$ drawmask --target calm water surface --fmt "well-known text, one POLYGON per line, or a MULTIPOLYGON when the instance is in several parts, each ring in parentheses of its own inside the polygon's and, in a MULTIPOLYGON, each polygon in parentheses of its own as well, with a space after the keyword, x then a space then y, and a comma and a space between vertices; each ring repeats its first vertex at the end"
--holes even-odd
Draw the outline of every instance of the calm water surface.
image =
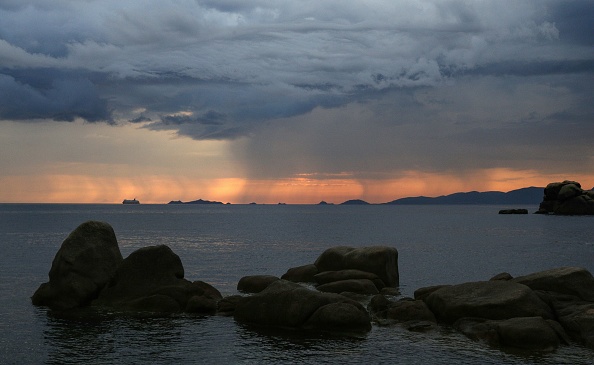
POLYGON ((124 257, 140 247, 166 243, 181 257, 187 279, 208 281, 226 295, 235 294, 237 281, 244 275, 265 274, 280 276, 290 267, 312 263, 324 249, 337 245, 388 245, 398 249, 401 293, 410 297, 418 287, 487 279, 504 270, 516 276, 560 266, 582 266, 594 273, 594 217, 559 217, 536 215, 497 215, 498 206, 304 206, 282 205, 181 206, 175 205, 56 205, 0 204, 0 364, 71 364, 206 363, 270 364, 289 363, 327 364, 391 363, 422 364, 594 364, 594 351, 579 347, 562 347, 554 353, 531 356, 502 352, 473 342, 445 327, 434 333, 413 333, 394 327, 375 327, 363 338, 348 338, 249 328, 235 323, 232 318, 182 316, 146 319, 116 318, 71 319, 56 317, 43 308, 32 307, 29 298, 41 283, 46 281, 53 257, 67 235, 82 222, 93 219, 109 222, 114 228, 124 257))

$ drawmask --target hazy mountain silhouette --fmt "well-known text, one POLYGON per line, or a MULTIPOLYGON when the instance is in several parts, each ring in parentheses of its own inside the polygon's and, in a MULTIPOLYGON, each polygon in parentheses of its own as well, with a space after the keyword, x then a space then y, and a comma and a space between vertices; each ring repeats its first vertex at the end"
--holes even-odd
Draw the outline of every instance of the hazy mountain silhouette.
POLYGON ((524 204, 537 205, 542 201, 544 194, 544 188, 540 187, 529 187, 510 191, 506 193, 497 191, 481 192, 476 191, 455 193, 448 195, 436 197, 425 197, 423 196, 402 198, 384 204, 399 205, 418 205, 441 204, 447 205, 466 204, 489 205, 524 204))

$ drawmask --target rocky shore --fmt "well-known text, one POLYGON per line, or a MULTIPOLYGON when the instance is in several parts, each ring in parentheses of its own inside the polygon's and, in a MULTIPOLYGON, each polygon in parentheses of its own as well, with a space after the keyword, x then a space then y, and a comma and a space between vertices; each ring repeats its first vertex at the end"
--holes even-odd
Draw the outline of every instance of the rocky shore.
POLYGON ((518 277, 503 273, 485 281, 427 287, 416 290, 413 298, 406 298, 399 295, 398 253, 395 248, 382 246, 362 247, 333 247, 321 253, 314 263, 288 269, 280 278, 268 275, 253 275, 242 277, 237 286, 240 295, 224 296, 209 283, 185 280, 182 260, 168 247, 163 245, 144 247, 122 258, 114 231, 108 223, 91 221, 80 225, 68 236, 56 254, 49 272, 49 282, 43 283, 31 298, 34 305, 44 306, 61 313, 71 313, 83 308, 127 315, 167 315, 174 313, 233 316, 237 322, 259 326, 270 326, 307 331, 324 331, 349 334, 365 334, 375 325, 388 326, 397 325, 412 331, 433 331, 440 326, 450 326, 472 339, 503 349, 509 348, 530 351, 553 351, 560 346, 578 343, 594 349, 594 277, 584 268, 564 267, 518 277))

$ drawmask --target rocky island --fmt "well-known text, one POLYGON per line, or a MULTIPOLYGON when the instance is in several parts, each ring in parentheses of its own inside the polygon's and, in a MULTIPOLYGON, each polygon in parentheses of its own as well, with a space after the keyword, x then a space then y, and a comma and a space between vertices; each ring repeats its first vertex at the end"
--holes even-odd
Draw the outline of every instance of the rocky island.
POLYGON ((556 182, 548 184, 544 191, 544 196, 543 200, 540 204, 539 209, 536 213, 543 214, 570 215, 594 215, 594 190, 583 190, 580 183, 567 180, 562 182, 556 182))

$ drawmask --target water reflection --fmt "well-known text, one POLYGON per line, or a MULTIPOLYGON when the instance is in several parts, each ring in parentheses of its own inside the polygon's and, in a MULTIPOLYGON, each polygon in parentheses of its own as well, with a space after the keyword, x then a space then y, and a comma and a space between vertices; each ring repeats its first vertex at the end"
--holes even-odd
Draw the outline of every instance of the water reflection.
MULTIPOLYGON (((186 356, 174 350, 183 340, 183 319, 174 317, 162 318, 149 318, 116 316, 94 312, 79 312, 74 315, 62 315, 58 313, 48 312, 47 317, 47 325, 44 332, 44 338, 48 349, 48 363, 52 364, 113 363, 120 362, 127 358, 131 358, 140 363, 151 362, 156 355, 160 360, 180 361, 186 356)), ((192 318, 197 322, 201 318, 192 318)))

